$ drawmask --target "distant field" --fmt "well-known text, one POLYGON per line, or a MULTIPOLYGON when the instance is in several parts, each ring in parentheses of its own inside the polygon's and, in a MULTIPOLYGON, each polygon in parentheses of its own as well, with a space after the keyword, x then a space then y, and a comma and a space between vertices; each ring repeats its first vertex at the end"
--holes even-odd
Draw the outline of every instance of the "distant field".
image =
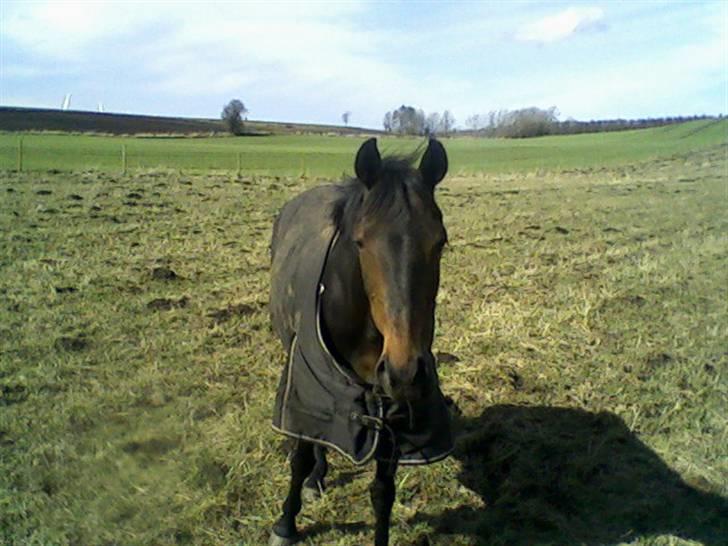
MULTIPOLYGON (((726 170, 725 122, 621 133, 515 141, 448 140, 453 172, 437 190, 451 241, 444 252, 435 346, 443 389, 459 407, 455 456, 429 467, 401 469, 393 515, 393 546, 725 546, 728 533, 728 340, 726 170)), ((126 142, 144 168, 166 159, 169 166, 202 169, 240 149, 255 171, 294 174, 272 177, 139 169, 123 177, 116 172, 0 172, 0 544, 24 546, 195 545, 262 546, 279 511, 289 477, 283 441, 269 428, 274 396, 284 358, 268 319, 269 241, 273 218, 284 202, 317 181, 299 177, 299 159, 318 175, 349 169, 357 140, 314 137, 167 142, 81 137, 38 136, 26 139, 39 155, 34 168, 85 169, 94 165, 113 170, 103 154, 126 142)), ((299 520, 306 546, 359 546, 373 542, 368 489, 373 468, 356 469, 332 455, 331 487, 320 500, 306 504, 299 520)), ((412 141, 385 140, 385 147, 412 146, 412 141)))
MULTIPOLYGON (((147 138, 53 135, 38 134, 23 136, 23 164, 25 170, 79 170, 94 169, 118 173, 121 169, 121 147, 126 146, 128 168, 132 170, 153 168, 174 169, 193 172, 216 170, 235 171, 240 154, 242 171, 246 174, 282 176, 338 177, 344 172, 351 172, 352 157, 363 137, 308 135, 288 135, 253 137, 226 137, 193 139, 177 138, 147 138)), ((728 141, 728 120, 705 120, 657 128, 620 132, 561 136, 516 140, 467 138, 446 138, 446 144, 455 173, 460 175, 484 173, 550 171, 610 167, 658 158, 667 158, 675 154, 717 145, 728 141)), ((14 169, 17 161, 18 135, 10 133, 0 134, 0 169, 14 169)), ((384 137, 380 140, 383 151, 411 151, 421 143, 421 139, 384 137)))
MULTIPOLYGON (((228 132, 223 122, 219 119, 181 118, 132 114, 104 113, 84 111, 63 111, 59 110, 0 106, 0 131, 15 132, 19 131, 85 133, 124 135, 155 134, 163 136, 208 135, 215 133, 224 135, 228 132)), ((363 132, 373 132, 355 127, 347 127, 311 124, 271 122, 248 120, 245 124, 245 132, 251 133, 280 134, 298 133, 325 134, 331 132, 338 134, 357 134, 363 132)))
POLYGON ((81 111, 4 107, 0 107, 0 131, 43 131, 88 132, 116 134, 155 133, 201 133, 224 132, 224 127, 221 120, 214 120, 106 113, 81 111))

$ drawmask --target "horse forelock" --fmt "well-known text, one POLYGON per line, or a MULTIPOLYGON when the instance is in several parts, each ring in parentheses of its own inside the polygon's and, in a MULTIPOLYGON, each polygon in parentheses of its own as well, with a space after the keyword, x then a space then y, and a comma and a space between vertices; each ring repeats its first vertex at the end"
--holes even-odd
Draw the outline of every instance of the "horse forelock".
POLYGON ((416 156, 391 156, 383 159, 377 182, 370 190, 355 177, 338 186, 339 195, 332 207, 331 216, 332 222, 338 231, 345 237, 351 236, 354 224, 363 217, 373 222, 395 221, 402 212, 411 210, 410 194, 414 192, 423 195, 431 194, 432 190, 423 184, 414 167, 416 156))

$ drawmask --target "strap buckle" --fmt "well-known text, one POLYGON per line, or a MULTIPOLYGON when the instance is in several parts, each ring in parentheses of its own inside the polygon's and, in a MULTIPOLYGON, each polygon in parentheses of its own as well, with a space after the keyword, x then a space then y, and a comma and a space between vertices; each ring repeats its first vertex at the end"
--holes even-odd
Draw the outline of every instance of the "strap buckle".
POLYGON ((379 431, 384 430, 385 426, 382 418, 366 415, 361 414, 353 411, 350 415, 350 420, 360 423, 366 427, 379 431))

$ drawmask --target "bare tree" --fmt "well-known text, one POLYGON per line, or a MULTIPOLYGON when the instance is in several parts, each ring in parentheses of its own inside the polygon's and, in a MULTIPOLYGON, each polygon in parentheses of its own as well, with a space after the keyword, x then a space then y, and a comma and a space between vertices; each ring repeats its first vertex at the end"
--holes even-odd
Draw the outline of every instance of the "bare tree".
POLYGON ((242 134, 243 124, 243 118, 242 116, 248 112, 243 103, 237 99, 233 99, 225 106, 221 114, 221 117, 232 134, 237 135, 242 134))
POLYGON ((341 117, 343 122, 345 126, 348 126, 349 121, 351 116, 351 112, 349 111, 347 111, 343 113, 341 117))
POLYGON ((469 129, 473 131, 477 131, 483 129, 487 122, 484 117, 479 114, 474 114, 470 116, 465 120, 465 126, 469 129))
POLYGON ((441 123, 441 129, 442 133, 446 135, 450 133, 454 129, 455 123, 455 117, 451 114, 449 110, 445 110, 442 115, 440 125, 441 123))
POLYGON ((387 132, 391 132, 392 130, 392 112, 386 112, 383 119, 383 126, 385 131, 387 132))
POLYGON ((385 114, 383 123, 385 130, 400 134, 421 135, 425 134, 426 126, 426 119, 424 111, 420 109, 415 109, 414 107, 403 105, 393 111, 385 114))
POLYGON ((428 115, 426 119, 425 128, 426 134, 431 135, 435 135, 440 131, 441 127, 441 118, 439 113, 433 112, 428 115))

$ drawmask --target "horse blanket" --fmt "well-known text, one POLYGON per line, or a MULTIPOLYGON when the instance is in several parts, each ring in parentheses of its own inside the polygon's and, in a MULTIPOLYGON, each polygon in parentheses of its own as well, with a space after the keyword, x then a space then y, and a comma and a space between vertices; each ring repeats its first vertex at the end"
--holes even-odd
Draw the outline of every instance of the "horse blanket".
POLYGON ((321 301, 325 294, 322 278, 330 251, 338 240, 338 235, 329 218, 330 205, 335 197, 335 187, 324 186, 305 192, 286 205, 277 219, 273 230, 272 255, 271 317, 274 329, 288 351, 288 358, 281 377, 275 401, 273 429, 290 437, 306 440, 334 449, 355 464, 363 464, 375 458, 381 460, 397 458, 401 464, 426 464, 446 458, 454 449, 449 412, 434 369, 427 394, 415 402, 404 404, 379 395, 372 386, 359 378, 349 365, 334 358, 322 335, 321 301))

